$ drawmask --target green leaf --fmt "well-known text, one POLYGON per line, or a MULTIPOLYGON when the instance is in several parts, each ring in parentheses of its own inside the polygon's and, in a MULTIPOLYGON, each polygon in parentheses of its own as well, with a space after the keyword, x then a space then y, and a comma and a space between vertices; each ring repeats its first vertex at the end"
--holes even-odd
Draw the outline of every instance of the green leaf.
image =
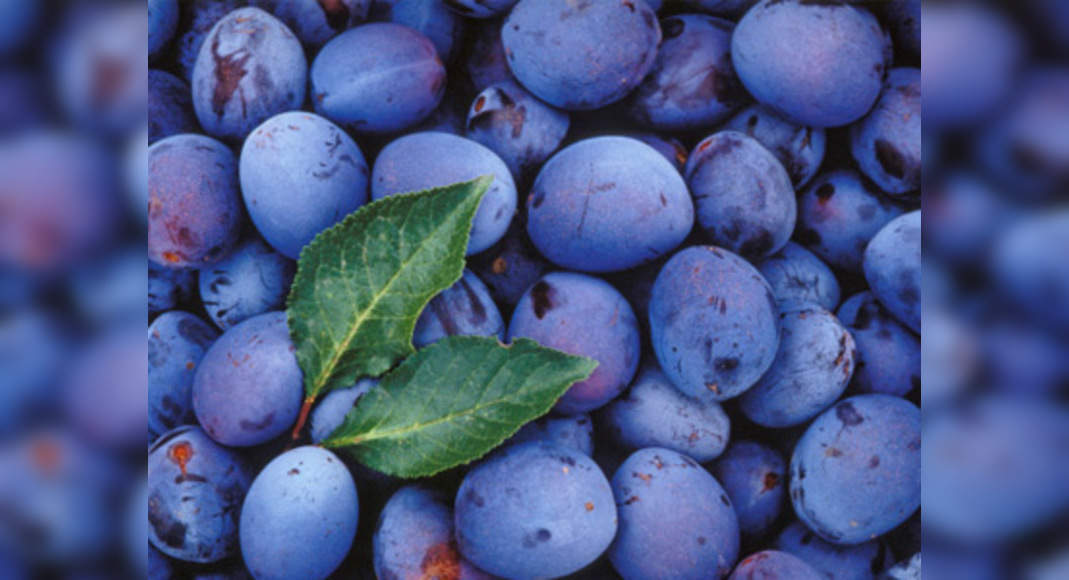
POLYGON ((378 471, 401 477, 423 477, 481 457, 513 434, 524 424, 546 413, 573 383, 588 378, 597 365, 596 361, 547 348, 529 339, 517 339, 508 347, 493 338, 468 336, 452 336, 423 349, 384 377, 377 387, 368 392, 346 417, 343 424, 322 444, 327 447, 340 448, 362 463, 378 471))
POLYGON ((471 181, 411 194, 390 196, 367 205, 319 235, 302 250, 295 279, 288 298, 288 324, 305 384, 306 406, 320 394, 336 388, 348 387, 360 377, 380 375, 414 350, 411 341, 416 320, 430 299, 459 279, 464 269, 464 258, 474 214, 493 177, 484 176, 471 181))

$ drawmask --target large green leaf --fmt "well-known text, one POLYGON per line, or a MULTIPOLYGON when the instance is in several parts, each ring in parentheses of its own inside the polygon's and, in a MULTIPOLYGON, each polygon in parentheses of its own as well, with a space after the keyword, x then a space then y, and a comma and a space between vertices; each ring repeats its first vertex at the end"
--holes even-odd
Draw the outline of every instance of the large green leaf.
POLYGON ((421 350, 384 377, 378 386, 367 393, 346 417, 344 422, 323 444, 328 447, 339 448, 373 469, 400 477, 423 477, 478 458, 491 450, 517 431, 522 425, 546 413, 573 383, 588 378, 597 365, 595 361, 543 347, 529 339, 518 339, 509 347, 492 338, 454 335, 421 350))
POLYGON ((414 351, 411 340, 417 318, 430 299, 460 278, 473 217, 493 178, 484 176, 471 181, 412 194, 391 196, 365 206, 315 238, 301 253, 297 271, 288 299, 288 323, 300 367, 304 373, 306 409, 319 394, 349 385, 362 376, 377 376, 414 351))

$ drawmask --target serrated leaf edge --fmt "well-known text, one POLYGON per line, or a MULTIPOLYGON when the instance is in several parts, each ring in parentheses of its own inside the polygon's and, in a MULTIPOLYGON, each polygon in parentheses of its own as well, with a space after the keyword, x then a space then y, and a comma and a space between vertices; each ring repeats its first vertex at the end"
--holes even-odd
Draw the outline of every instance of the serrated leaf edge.
MULTIPOLYGON (((307 268, 311 266, 313 278, 320 265, 319 263, 309 265, 304 261, 305 253, 316 247, 327 243, 335 236, 340 236, 342 230, 363 217, 371 208, 385 207, 399 203, 414 197, 430 197, 446 189, 468 185, 476 188, 476 202, 472 217, 472 222, 484 197, 492 184, 493 176, 485 175, 471 180, 420 191, 393 195, 368 203, 330 227, 322 231, 302 249, 298 257, 297 268, 286 302, 288 328, 293 329, 291 322, 294 318, 292 307, 297 295, 302 274, 307 275, 307 268)), ((319 375, 312 382, 305 381, 305 403, 312 402, 320 395, 323 388, 330 380, 331 370, 337 367, 338 360, 347 349, 343 347, 335 350, 331 357, 331 365, 325 365, 319 375), (310 393, 309 384, 314 385, 314 389, 310 393)), ((348 345, 354 339, 361 323, 385 295, 407 262, 402 262, 402 266, 374 296, 368 307, 354 322, 344 341, 339 344, 348 345)), ((463 264, 449 285, 455 283, 463 274, 463 264)), ((470 238, 472 223, 469 222, 465 238, 470 238)), ((418 242, 417 247, 422 248, 430 236, 418 242)), ((409 354, 415 351, 409 336, 409 354)), ((420 307, 422 311, 434 296, 432 296, 420 307)), ((291 337, 296 344, 296 339, 290 329, 291 337)))
MULTIPOLYGON (((516 338, 509 344, 496 341, 502 348, 510 350, 518 346, 552 352, 565 358, 585 363, 585 368, 578 369, 575 374, 576 378, 570 381, 560 394, 544 405, 532 405, 535 410, 534 415, 527 422, 533 421, 546 415, 563 395, 577 382, 588 379, 597 367, 599 362, 590 358, 572 354, 544 346, 536 341, 525 338, 516 338)), ((389 438, 403 432, 437 424, 473 413, 477 410, 501 403, 499 398, 495 402, 470 408, 461 413, 453 413, 439 419, 409 427, 403 430, 391 429, 373 437, 362 437, 365 433, 336 438, 335 434, 344 427, 344 421, 333 433, 319 444, 323 447, 342 451, 368 441, 389 438)), ((496 446, 484 453, 465 461, 443 466, 433 471, 401 473, 395 470, 378 470, 388 475, 408 478, 429 477, 448 469, 475 461, 492 451, 496 446)), ((506 432, 497 445, 499 445, 517 433, 527 423, 521 423, 506 432)), ((445 339, 482 339, 487 337, 463 336, 456 336, 445 339)), ((553 363, 547 362, 539 366, 539 369, 553 363)))

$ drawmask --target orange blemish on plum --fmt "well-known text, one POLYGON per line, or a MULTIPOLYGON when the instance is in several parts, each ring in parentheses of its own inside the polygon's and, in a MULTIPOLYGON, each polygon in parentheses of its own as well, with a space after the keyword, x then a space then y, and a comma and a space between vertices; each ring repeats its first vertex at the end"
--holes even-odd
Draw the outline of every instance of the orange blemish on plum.
POLYGON ((179 466, 182 476, 187 476, 187 465, 194 454, 193 448, 190 443, 184 441, 172 444, 168 450, 168 458, 179 466))

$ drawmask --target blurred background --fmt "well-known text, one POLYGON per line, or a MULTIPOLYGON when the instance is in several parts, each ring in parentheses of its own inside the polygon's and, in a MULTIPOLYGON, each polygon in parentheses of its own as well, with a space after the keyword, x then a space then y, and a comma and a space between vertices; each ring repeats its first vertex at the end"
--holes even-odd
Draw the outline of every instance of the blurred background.
POLYGON ((1069 578, 1069 395, 1069 95, 1069 3, 1052 0, 1001 2, 924 3, 922 11, 922 77, 924 145, 923 448, 922 516, 925 578, 1069 578))
MULTIPOLYGON (((149 270, 145 253, 146 147, 150 132, 146 6, 141 2, 0 0, 0 579, 141 577, 146 574, 145 474, 147 350, 144 324, 153 313, 192 303, 194 277, 149 270)), ((924 475, 922 516, 897 533, 903 543, 924 543, 926 579, 1023 578, 1045 580, 1069 578, 1069 116, 1069 3, 1058 0, 924 3, 922 33, 925 249, 923 361, 924 475)))
MULTIPOLYGON (((147 70, 147 22, 145 2, 0 0, 0 507, 0 579, 144 577, 146 564, 146 501, 144 497, 147 395, 146 296, 151 292, 146 271, 145 229, 147 70)), ((173 299, 186 288, 167 286, 173 299)))

